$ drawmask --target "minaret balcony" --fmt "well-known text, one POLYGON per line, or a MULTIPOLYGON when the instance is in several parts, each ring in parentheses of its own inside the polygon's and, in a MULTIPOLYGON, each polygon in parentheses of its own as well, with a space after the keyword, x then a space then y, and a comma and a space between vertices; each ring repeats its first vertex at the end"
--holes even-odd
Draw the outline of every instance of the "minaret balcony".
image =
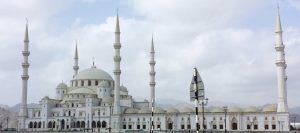
POLYGON ((28 51, 22 51, 23 56, 29 56, 30 54, 30 52, 28 51))
POLYGON ((120 75, 121 74, 121 70, 116 70, 116 68, 113 72, 115 73, 113 74, 120 75))
POLYGON ((120 49, 121 47, 121 43, 114 43, 114 48, 116 49, 120 49))
POLYGON ((79 66, 73 66, 73 69, 78 70, 79 68, 79 66))
POLYGON ((148 73, 152 76, 153 76, 157 73, 155 71, 151 71, 148 73))
POLYGON ((29 75, 21 75, 22 80, 28 80, 29 79, 29 75))
POLYGON ((283 60, 276 60, 276 63, 274 63, 278 66, 286 67, 285 61, 283 60))
POLYGON ((155 86, 156 84, 156 82, 150 82, 149 85, 151 86, 155 86))
POLYGON ((114 61, 116 62, 120 62, 121 60, 121 56, 116 56, 118 55, 114 56, 114 61))
POLYGON ((156 61, 152 60, 150 61, 149 62, 150 65, 155 65, 156 63, 156 61))
POLYGON ((277 43, 275 47, 276 51, 283 51, 285 47, 282 43, 281 45, 278 44, 277 43))
POLYGON ((22 67, 24 68, 28 68, 29 67, 29 63, 22 63, 22 67))

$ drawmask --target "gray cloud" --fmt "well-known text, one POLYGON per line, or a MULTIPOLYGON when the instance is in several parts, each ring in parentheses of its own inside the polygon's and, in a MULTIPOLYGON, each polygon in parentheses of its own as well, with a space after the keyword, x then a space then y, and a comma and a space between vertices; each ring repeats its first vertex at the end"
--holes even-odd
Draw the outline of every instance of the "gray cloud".
MULTIPOLYGON (((173 1, 129 1, 132 5, 136 14, 142 18, 128 18, 122 17, 122 10, 120 14, 122 46, 121 52, 122 58, 121 66, 122 72, 121 81, 129 89, 129 93, 138 99, 148 98, 149 94, 149 63, 148 65, 151 34, 154 33, 157 66, 156 64, 157 78, 156 97, 160 99, 175 99, 179 101, 189 101, 188 89, 193 67, 198 67, 206 87, 206 93, 211 102, 232 102, 240 104, 262 105, 269 103, 276 103, 277 97, 274 40, 274 27, 259 27, 255 29, 246 27, 240 28, 234 26, 253 13, 253 9, 263 8, 266 3, 258 0, 245 2, 235 0, 223 2, 218 1, 193 1, 189 2, 177 0, 173 1)), ((56 85, 63 80, 68 83, 72 76, 72 69, 75 40, 78 40, 80 70, 90 67, 92 63, 92 58, 95 57, 96 66, 112 74, 113 66, 113 48, 115 16, 108 17, 104 22, 94 24, 80 25, 80 18, 76 18, 69 26, 50 25, 47 21, 59 13, 63 14, 64 6, 57 7, 57 3, 53 3, 53 10, 42 15, 30 23, 30 49, 31 53, 30 58, 29 102, 36 102, 45 95, 54 96, 56 85), (50 33, 53 27, 62 31, 56 34, 50 33), (37 24, 41 22, 45 24, 37 24)), ((0 49, 5 49, 0 55, 7 58, 0 58, 0 79, 4 84, 3 89, 10 91, 0 94, 0 100, 12 105, 20 101, 21 87, 21 69, 20 64, 22 60, 21 56, 24 27, 23 21, 14 16, 8 16, 19 21, 14 30, 6 30, 6 27, 0 27, 0 34, 9 31, 0 41, 4 45, 0 45, 0 49)), ((288 86, 289 104, 293 106, 297 105, 296 100, 297 89, 300 72, 297 68, 300 63, 298 59, 299 55, 299 28, 285 26, 284 38, 286 46, 289 79, 288 86)), ((26 6, 40 10, 45 10, 37 8, 33 3, 26 6)), ((4 21, 11 22, 10 18, 4 21)), ((269 25, 274 26, 275 21, 269 25)))

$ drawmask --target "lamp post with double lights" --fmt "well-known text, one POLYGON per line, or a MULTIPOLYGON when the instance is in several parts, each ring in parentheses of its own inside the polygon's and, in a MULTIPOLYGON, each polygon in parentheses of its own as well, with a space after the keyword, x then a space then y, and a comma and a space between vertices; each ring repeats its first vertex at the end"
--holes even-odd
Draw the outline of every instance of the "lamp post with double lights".
POLYGON ((98 112, 99 120, 99 127, 98 125, 98 121, 97 124, 98 130, 100 133, 101 129, 101 122, 100 118, 101 116, 101 112, 99 108, 98 112))
POLYGON ((293 130, 297 130, 295 125, 296 115, 294 114, 295 115, 291 115, 291 118, 293 119, 294 125, 293 123, 294 127, 293 125, 293 130))
POLYGON ((227 105, 226 107, 225 105, 223 108, 225 115, 225 133, 227 133, 227 129, 226 120, 226 116, 228 109, 227 105))
POLYGON ((202 121, 203 133, 205 133, 205 130, 207 127, 206 128, 204 123, 205 122, 205 116, 204 115, 205 113, 204 112, 206 112, 204 111, 204 106, 206 106, 208 102, 208 98, 201 100, 201 105, 202 105, 202 116, 203 116, 203 119, 202 119, 203 121, 202 121), (205 127, 205 128, 204 127, 205 127))
POLYGON ((110 106, 110 110, 109 115, 110 113, 109 118, 109 127, 108 130, 109 128, 109 133, 111 133, 111 120, 112 110, 112 106, 110 104, 109 108, 110 106))

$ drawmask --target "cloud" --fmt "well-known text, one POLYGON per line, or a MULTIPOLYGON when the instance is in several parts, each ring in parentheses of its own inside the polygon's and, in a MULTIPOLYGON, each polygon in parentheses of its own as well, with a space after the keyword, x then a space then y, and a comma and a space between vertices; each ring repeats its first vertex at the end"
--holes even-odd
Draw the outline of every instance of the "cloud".
POLYGON ((287 1, 290 5, 290 6, 295 8, 299 10, 300 10, 300 1, 296 0, 289 0, 287 1))
MULTIPOLYGON (((121 65, 122 72, 121 83, 127 87, 131 95, 136 99, 149 98, 149 54, 151 38, 151 34, 154 33, 154 39, 157 63, 155 67, 157 74, 156 99, 175 99, 179 101, 189 101, 189 95, 188 91, 192 73, 192 68, 196 66, 199 70, 205 85, 207 96, 211 102, 221 101, 226 102, 235 102, 239 104, 261 105, 269 103, 276 103, 277 95, 275 59, 274 38, 274 27, 267 27, 249 28, 246 24, 243 28, 235 26, 249 16, 257 13, 252 9, 263 9, 266 3, 258 0, 245 2, 236 0, 224 1, 199 1, 193 0, 188 2, 179 0, 169 1, 128 1, 134 10, 133 11, 138 17, 128 17, 120 16, 122 46, 121 51, 122 58, 121 65), (258 98, 253 99, 253 97, 264 97, 264 101, 258 98)), ((72 18, 72 23, 60 25, 56 22, 49 22, 45 20, 53 20, 58 14, 63 16, 65 11, 75 2, 65 7, 59 6, 54 1, 48 9, 56 9, 47 13, 39 17, 30 24, 30 36, 31 40, 30 47, 31 54, 29 58, 31 65, 29 69, 29 102, 36 102, 46 95, 54 98, 56 85, 63 80, 68 84, 73 74, 72 70, 75 42, 78 41, 80 71, 92 65, 92 58, 95 57, 95 62, 98 68, 102 69, 113 75, 113 57, 114 51, 113 47, 114 37, 115 18, 114 14, 106 18, 101 22, 86 24, 81 24, 82 18, 78 16, 72 18), (53 32, 53 27, 61 32, 53 32), (35 24, 43 21, 45 24, 35 24)), ((20 52, 23 47, 24 22, 22 21, 10 32, 0 39, 1 44, 0 48, 5 50, 0 56, 5 57, 0 59, 0 75, 0 80, 5 82, 4 89, 11 90, 8 93, 17 95, 10 97, 0 94, 2 99, 7 99, 11 105, 20 101, 21 79, 20 80, 22 56, 20 52)), ((299 27, 288 27, 284 34, 284 38, 286 46, 286 55, 288 66, 287 72, 289 76, 288 85, 289 104, 295 107, 298 90, 296 88, 300 85, 296 82, 300 74, 297 68, 300 63, 297 58, 299 54, 299 41, 296 37, 300 35, 299 27)), ((34 1, 38 4, 30 4, 34 11, 40 10, 37 5, 42 5, 46 3, 34 1)), ((9 23, 18 16, 8 16, 14 19, 4 19, 9 23)), ((0 30, 1 33, 12 30, 0 30)))

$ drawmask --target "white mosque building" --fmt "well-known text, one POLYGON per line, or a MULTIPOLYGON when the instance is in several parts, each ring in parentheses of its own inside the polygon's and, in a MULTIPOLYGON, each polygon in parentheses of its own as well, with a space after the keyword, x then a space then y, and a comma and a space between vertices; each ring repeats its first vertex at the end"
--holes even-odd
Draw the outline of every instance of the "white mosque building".
MULTIPOLYGON (((150 100, 140 101, 135 101, 131 95, 129 95, 126 87, 120 85, 120 79, 121 71, 120 66, 121 58, 120 51, 121 49, 119 19, 117 15, 115 34, 115 41, 113 44, 115 51, 113 77, 103 70, 94 66, 79 71, 77 45, 76 45, 74 61, 74 74, 68 85, 64 83, 59 83, 56 88, 56 98, 43 97, 40 101, 38 107, 32 108, 27 108, 27 82, 29 78, 28 71, 29 66, 28 57, 30 53, 28 47, 29 43, 28 30, 28 26, 26 25, 23 56, 25 61, 22 64, 23 69, 22 80, 22 102, 18 118, 18 130, 23 131, 68 131, 79 130, 109 132, 109 128, 113 132, 122 132, 130 130, 140 130, 149 131, 151 128, 152 113, 150 108, 154 105, 153 124, 153 131, 183 131, 196 130, 195 109, 188 106, 186 107, 177 107, 161 108, 155 106, 155 71, 154 44, 152 39, 150 54, 150 80, 149 87, 151 91, 150 100)), ((285 46, 282 41, 282 31, 280 17, 278 12, 276 26, 276 41, 275 48, 277 57, 276 62, 278 85, 278 99, 277 104, 272 104, 262 107, 256 107, 252 106, 244 108, 238 107, 228 107, 228 111, 221 107, 212 107, 198 110, 201 115, 204 111, 205 117, 199 116, 200 125, 200 130, 226 131, 264 131, 268 132, 275 131, 289 131, 289 114, 287 104, 286 82, 287 78, 285 70, 287 66, 285 62, 284 51, 285 46)))

